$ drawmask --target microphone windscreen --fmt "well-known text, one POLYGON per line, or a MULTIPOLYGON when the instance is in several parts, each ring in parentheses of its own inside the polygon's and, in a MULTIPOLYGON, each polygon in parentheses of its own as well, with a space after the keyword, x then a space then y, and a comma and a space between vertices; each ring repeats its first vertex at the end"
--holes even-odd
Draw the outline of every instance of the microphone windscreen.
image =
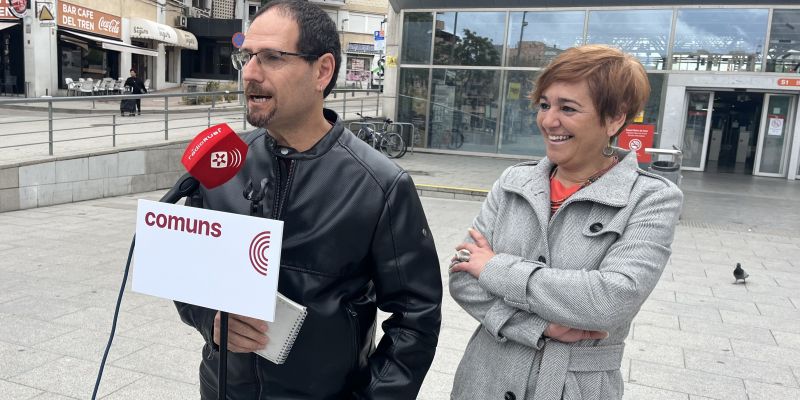
POLYGON ((244 164, 247 152, 247 146, 229 126, 223 123, 209 128, 197 135, 184 152, 181 162, 189 173, 199 181, 204 187, 211 189, 224 183, 236 175, 244 164))

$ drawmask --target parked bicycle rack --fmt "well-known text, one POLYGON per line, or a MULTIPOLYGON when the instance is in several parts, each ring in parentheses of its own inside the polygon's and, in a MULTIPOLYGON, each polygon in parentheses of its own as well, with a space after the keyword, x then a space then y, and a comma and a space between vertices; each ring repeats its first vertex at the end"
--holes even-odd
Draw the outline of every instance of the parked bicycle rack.
POLYGON ((411 149, 412 154, 414 154, 415 141, 416 135, 416 128, 414 124, 410 123, 397 122, 393 122, 387 126, 387 131, 391 131, 392 126, 396 126, 400 129, 396 131, 402 138, 405 142, 406 147, 411 149), (410 127, 410 136, 405 135, 406 131, 407 131, 406 127, 410 127), (405 140, 409 136, 410 141, 405 140))

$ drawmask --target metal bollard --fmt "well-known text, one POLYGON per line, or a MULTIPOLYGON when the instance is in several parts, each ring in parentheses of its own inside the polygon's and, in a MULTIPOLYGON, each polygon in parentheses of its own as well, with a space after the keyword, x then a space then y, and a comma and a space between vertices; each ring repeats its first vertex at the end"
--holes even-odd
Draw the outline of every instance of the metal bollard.
POLYGON ((54 142, 53 133, 53 105, 52 101, 48 101, 49 129, 48 127, 49 135, 49 155, 53 156, 54 149, 54 145, 53 140, 54 142))
POLYGON ((165 141, 169 140, 168 139, 169 126, 168 122, 169 118, 169 103, 168 98, 169 97, 165 96, 165 111, 164 115, 165 137, 165 141))
POLYGON ((209 127, 210 129, 211 123, 211 108, 210 108, 208 109, 207 110, 207 127, 209 127))

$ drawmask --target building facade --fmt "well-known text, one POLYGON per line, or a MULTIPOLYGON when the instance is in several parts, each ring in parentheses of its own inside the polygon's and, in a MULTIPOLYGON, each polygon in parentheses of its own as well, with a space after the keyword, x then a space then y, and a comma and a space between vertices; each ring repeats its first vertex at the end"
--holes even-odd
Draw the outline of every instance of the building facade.
POLYGON ((376 35, 376 32, 383 32, 386 26, 389 4, 387 0, 308 0, 321 6, 336 23, 340 33, 340 39, 342 46, 342 64, 337 81, 336 88, 346 88, 367 89, 381 87, 384 80, 374 71, 380 59, 384 54, 385 40, 379 39, 384 35, 376 35))
POLYGON ((0 0, 0 50, 3 54, 3 88, 6 93, 35 97, 58 94, 68 88, 68 79, 77 82, 82 78, 97 80, 108 78, 115 80, 127 77, 132 67, 142 79, 149 79, 151 90, 179 86, 182 80, 179 54, 184 49, 197 50, 197 41, 191 33, 175 27, 184 12, 183 3, 173 0, 123 0, 115 1, 93 0, 76 0, 22 1, 27 9, 13 13, 14 0, 0 0))
POLYGON ((386 57, 390 60, 386 78, 387 94, 396 100, 384 107, 395 111, 395 120, 414 123, 418 130, 416 146, 447 151, 539 157, 544 156, 544 146, 536 122, 536 111, 527 97, 540 70, 565 48, 592 43, 612 45, 638 58, 646 68, 653 92, 637 123, 653 130, 654 147, 683 150, 683 169, 759 175, 793 180, 800 178, 800 125, 797 117, 800 100, 800 4, 795 1, 571 1, 568 7, 553 7, 550 1, 496 1, 489 8, 478 1, 392 0, 386 57))

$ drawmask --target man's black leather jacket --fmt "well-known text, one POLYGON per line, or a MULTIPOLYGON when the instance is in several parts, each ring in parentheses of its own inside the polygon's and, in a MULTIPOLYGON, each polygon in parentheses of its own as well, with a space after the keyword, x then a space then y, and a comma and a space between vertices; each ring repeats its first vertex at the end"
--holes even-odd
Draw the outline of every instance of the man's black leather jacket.
MULTIPOLYGON (((252 205, 242 194, 249 179, 257 189, 263 178, 267 179, 267 191, 263 203, 263 217, 284 220, 284 232, 278 291, 308 308, 308 316, 284 365, 276 365, 253 353, 228 353, 227 395, 229 399, 415 399, 434 356, 441 320, 442 283, 434 242, 413 182, 406 172, 344 128, 335 113, 325 109, 325 116, 334 126, 312 149, 301 153, 280 146, 262 129, 254 131, 246 138, 249 148, 244 167, 232 180, 212 190, 200 189, 204 208, 249 215, 252 205), (375 347, 376 307, 392 315, 382 325, 385 334, 375 347)), ((176 302, 182 320, 200 331, 206 342, 200 371, 202 399, 217 399, 218 347, 213 344, 212 325, 216 311, 176 302)))

